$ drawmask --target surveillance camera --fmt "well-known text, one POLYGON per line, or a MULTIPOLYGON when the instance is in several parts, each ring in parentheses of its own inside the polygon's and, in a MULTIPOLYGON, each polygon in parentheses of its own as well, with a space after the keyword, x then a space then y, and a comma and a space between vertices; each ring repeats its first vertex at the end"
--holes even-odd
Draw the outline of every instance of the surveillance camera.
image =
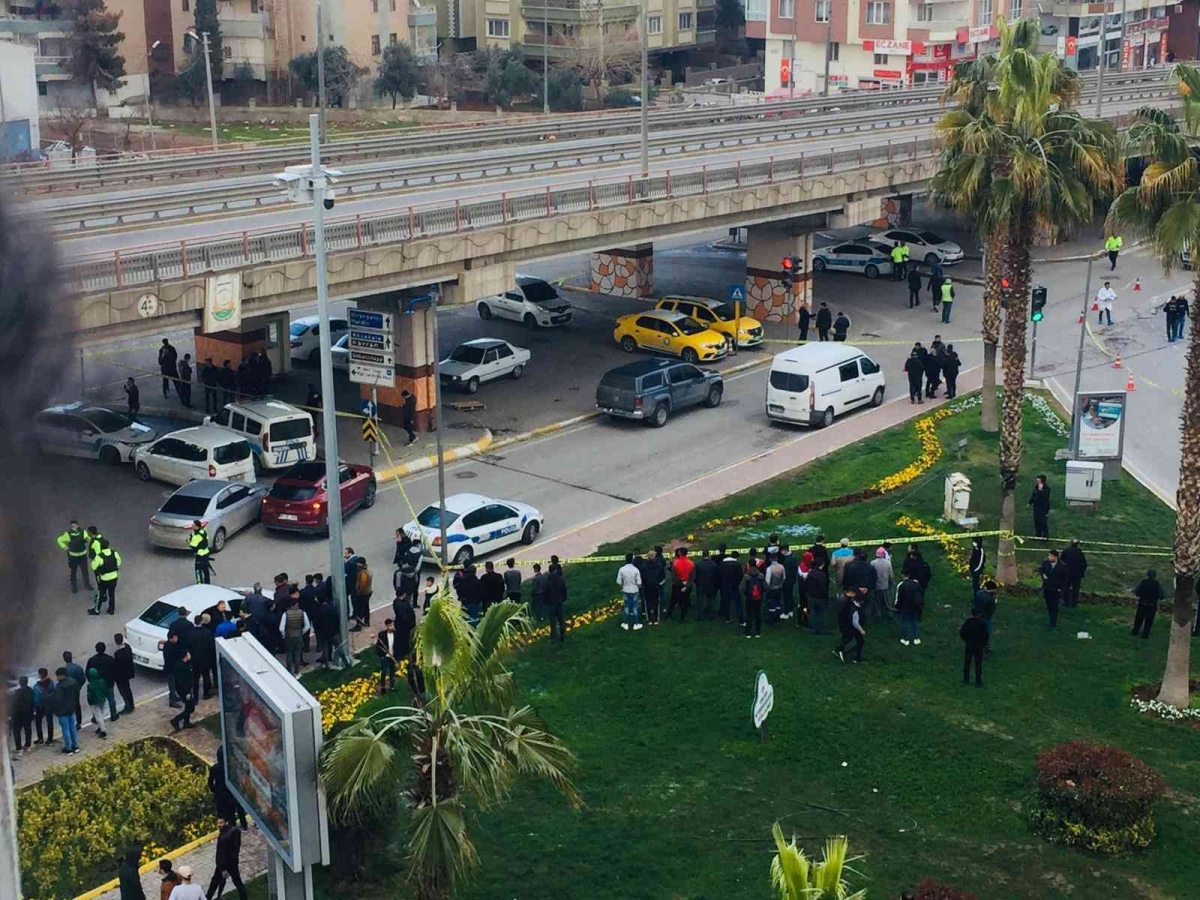
POLYGON ((335 192, 331 189, 326 188, 325 195, 323 200, 324 208, 327 210, 332 210, 335 205, 335 192))

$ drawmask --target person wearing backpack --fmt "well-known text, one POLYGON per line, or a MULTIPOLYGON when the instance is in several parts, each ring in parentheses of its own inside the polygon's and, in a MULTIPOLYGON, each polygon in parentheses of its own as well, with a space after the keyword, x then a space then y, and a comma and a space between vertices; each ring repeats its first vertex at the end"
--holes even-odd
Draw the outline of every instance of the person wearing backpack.
POLYGON ((768 621, 774 622, 779 620, 782 616, 783 610, 783 591, 787 576, 786 569, 776 555, 771 555, 764 576, 764 585, 766 593, 766 605, 768 616, 768 621))
POLYGON ((762 608, 767 589, 763 573, 759 569, 751 556, 747 570, 747 574, 743 584, 743 589, 745 601, 745 635, 748 639, 752 637, 761 637, 762 625, 762 608))
POLYGON ((909 646, 910 642, 915 645, 920 645, 919 630, 919 615, 923 606, 924 598, 919 583, 910 576, 906 576, 897 588, 896 597, 896 609, 900 617, 902 635, 899 643, 905 646, 909 646))

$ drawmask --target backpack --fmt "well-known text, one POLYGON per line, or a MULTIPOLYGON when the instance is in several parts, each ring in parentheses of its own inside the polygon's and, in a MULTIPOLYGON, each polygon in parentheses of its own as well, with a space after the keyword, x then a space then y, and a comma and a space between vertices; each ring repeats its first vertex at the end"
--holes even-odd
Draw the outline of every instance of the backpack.
POLYGON ((762 589, 762 582, 756 578, 751 585, 751 597, 755 600, 760 600, 763 594, 762 589))

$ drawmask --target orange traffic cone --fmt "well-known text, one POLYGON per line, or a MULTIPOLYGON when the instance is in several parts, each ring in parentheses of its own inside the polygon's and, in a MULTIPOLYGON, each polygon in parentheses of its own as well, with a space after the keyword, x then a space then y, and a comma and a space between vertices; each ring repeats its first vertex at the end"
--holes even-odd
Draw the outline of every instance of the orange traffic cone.
POLYGON ((1112 365, 1112 368, 1117 369, 1123 368, 1123 363, 1120 354, 1117 354, 1115 360, 1112 365))
POLYGON ((1084 314, 1081 312, 1079 316, 1077 324, 1083 325, 1084 321, 1084 314))
POLYGON ((1136 390, 1134 379, 1131 372, 1124 387, 1127 392, 1132 392, 1136 390))
POLYGON ((1135 283, 1133 287, 1133 292, 1141 292, 1142 288, 1140 284, 1140 278, 1135 278, 1135 283))

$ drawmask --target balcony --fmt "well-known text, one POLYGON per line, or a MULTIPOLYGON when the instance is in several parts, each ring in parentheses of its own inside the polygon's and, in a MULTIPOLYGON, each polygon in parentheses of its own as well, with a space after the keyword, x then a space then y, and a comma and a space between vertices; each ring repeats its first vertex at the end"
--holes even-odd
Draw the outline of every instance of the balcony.
POLYGON ((222 37, 265 40, 265 25, 262 15, 240 16, 227 16, 220 16, 220 28, 222 37))
POLYGON ((408 17, 408 24, 410 29, 415 29, 423 27, 436 29, 437 23, 437 8, 433 6, 410 7, 408 17))
POLYGON ((266 65, 262 62, 254 62, 247 59, 228 59, 223 61, 221 77, 226 80, 233 80, 241 74, 240 70, 247 65, 251 70, 253 79, 257 81, 266 81, 266 65))
POLYGON ((70 80, 71 76, 66 67, 70 57, 63 56, 39 56, 34 57, 36 77, 38 81, 61 81, 70 80))
POLYGON ((576 24, 586 22, 619 22, 636 20, 640 9, 640 4, 623 1, 599 5, 591 0, 551 0, 545 5, 535 2, 522 2, 521 7, 522 14, 527 21, 536 22, 547 20, 552 23, 576 24))
POLYGON ((65 36, 73 32, 73 21, 68 19, 46 18, 26 18, 4 17, 0 19, 0 35, 34 35, 42 37, 65 36))

